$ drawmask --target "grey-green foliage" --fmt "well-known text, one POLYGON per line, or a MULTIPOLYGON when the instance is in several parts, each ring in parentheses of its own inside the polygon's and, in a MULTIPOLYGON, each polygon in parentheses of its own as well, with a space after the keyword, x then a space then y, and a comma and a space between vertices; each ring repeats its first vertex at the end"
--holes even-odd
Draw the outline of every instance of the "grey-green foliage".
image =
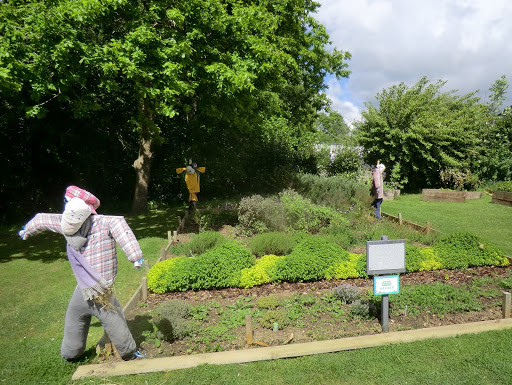
POLYGON ((242 231, 247 234, 253 234, 262 233, 270 231, 283 231, 286 227, 284 216, 284 208, 277 197, 273 197, 265 198, 259 195, 253 195, 251 196, 242 198, 238 207, 238 220, 242 231))
POLYGON ((309 199, 304 197, 293 190, 288 189, 283 191, 277 196, 273 196, 265 198, 259 195, 255 195, 243 198, 238 206, 239 212, 238 218, 241 230, 247 234, 255 234, 267 232, 282 231, 304 231, 314 233, 318 232, 331 224, 342 224, 347 222, 340 213, 329 207, 315 204, 309 199))
POLYGON ((169 251, 174 254, 179 255, 184 255, 188 256, 197 255, 204 253, 209 250, 223 243, 227 242, 227 239, 221 234, 215 231, 206 231, 208 232, 201 233, 194 235, 190 241, 185 243, 175 244, 170 247, 169 251))
POLYGON ((370 191, 365 177, 361 175, 357 178, 348 178, 344 176, 337 176, 325 177, 309 174, 297 174, 293 182, 294 189, 303 196, 311 200, 315 203, 329 206, 338 209, 348 209, 361 202, 365 204, 370 203, 370 191))
POLYGON ((383 90, 376 95, 377 105, 367 104, 367 110, 362 112, 363 119, 356 127, 358 143, 364 147, 367 161, 374 165, 378 159, 387 166, 388 182, 398 187, 405 186, 410 189, 423 188, 427 186, 436 186, 440 185, 439 169, 471 170, 474 165, 474 158, 479 145, 482 130, 488 118, 488 109, 483 105, 478 103, 478 98, 474 97, 474 93, 458 96, 453 92, 443 92, 446 81, 439 81, 432 83, 424 77, 411 87, 402 82, 383 90))
POLYGON ((268 233, 263 233, 257 235, 250 240, 250 248, 253 254, 259 257, 266 255, 272 255, 283 256, 288 254, 292 251, 294 244, 293 236, 287 233, 279 232, 272 232, 268 233))
POLYGON ((359 287, 346 283, 336 286, 333 290, 333 295, 338 299, 345 303, 349 304, 356 301, 360 299, 362 295, 362 291, 359 287))
POLYGON ((190 306, 186 301, 178 300, 170 300, 159 304, 156 310, 160 320, 156 324, 158 329, 163 335, 166 340, 170 342, 184 338, 190 333, 190 325, 187 319, 190 317, 190 306))

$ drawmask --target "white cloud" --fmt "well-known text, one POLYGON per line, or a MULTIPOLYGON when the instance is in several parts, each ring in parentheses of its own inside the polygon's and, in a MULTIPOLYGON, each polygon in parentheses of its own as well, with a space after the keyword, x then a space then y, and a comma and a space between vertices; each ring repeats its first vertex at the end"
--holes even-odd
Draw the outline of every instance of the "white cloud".
POLYGON ((505 73, 511 85, 506 103, 512 105, 512 44, 512 22, 512 2, 508 0, 437 0, 423 1, 401 0, 319 0, 322 5, 316 17, 326 28, 335 47, 353 54, 348 66, 352 73, 348 81, 335 82, 329 81, 328 95, 333 101, 333 106, 349 121, 348 114, 358 115, 364 107, 364 102, 373 102, 376 94, 384 89, 401 82, 412 85, 425 75, 432 82, 442 79, 447 81, 445 92, 456 88, 461 95, 479 90, 478 95, 483 103, 488 100, 490 86, 505 73))
POLYGON ((339 112, 343 117, 346 123, 351 127, 353 122, 361 119, 361 112, 359 107, 354 104, 351 100, 352 98, 347 91, 347 85, 345 84, 351 80, 338 82, 333 76, 327 83, 329 88, 326 92, 327 95, 332 102, 331 106, 334 110, 339 112))

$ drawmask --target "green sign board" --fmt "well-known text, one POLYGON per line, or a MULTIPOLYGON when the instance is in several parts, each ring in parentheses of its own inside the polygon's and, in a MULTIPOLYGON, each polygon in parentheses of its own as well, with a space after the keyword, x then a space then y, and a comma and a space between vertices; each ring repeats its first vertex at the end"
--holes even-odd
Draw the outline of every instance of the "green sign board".
POLYGON ((382 295, 395 294, 399 293, 399 278, 398 274, 393 276, 374 276, 374 295, 382 295))

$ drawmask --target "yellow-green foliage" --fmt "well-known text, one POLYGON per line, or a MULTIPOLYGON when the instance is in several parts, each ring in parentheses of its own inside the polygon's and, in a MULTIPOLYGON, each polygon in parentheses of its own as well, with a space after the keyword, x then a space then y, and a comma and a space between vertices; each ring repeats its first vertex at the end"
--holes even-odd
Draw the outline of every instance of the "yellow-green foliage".
POLYGON ((349 261, 342 261, 332 267, 332 269, 327 270, 325 278, 329 280, 332 279, 341 279, 356 278, 360 277, 360 273, 358 269, 358 262, 362 257, 360 254, 349 253, 349 261))
POLYGON ((179 257, 165 260, 157 263, 152 267, 151 267, 147 273, 147 285, 150 290, 155 293, 165 293, 167 290, 167 288, 165 276, 167 273, 178 261, 188 257, 179 257))
MULTIPOLYGON (((296 245, 291 253, 285 256, 268 254, 258 259, 246 248, 234 242, 224 242, 203 254, 193 257, 178 257, 158 263, 150 269, 147 275, 149 289, 156 293, 231 287, 249 288, 259 285, 276 282, 303 282, 324 279, 344 279, 366 277, 366 255, 350 253, 337 244, 324 237, 305 233, 295 237, 296 245)), ((406 245, 406 272, 410 272, 462 268, 488 265, 505 266, 510 263, 500 250, 471 234, 450 234, 440 240, 431 247, 420 247, 413 245, 406 245)))
POLYGON ((276 296, 270 295, 272 296, 266 296, 258 298, 256 302, 256 306, 261 309, 267 309, 272 310, 277 308, 281 305, 281 301, 276 296))
POLYGON ((255 265, 249 268, 244 268, 241 272, 240 286, 244 288, 248 288, 259 285, 265 284, 271 282, 271 278, 269 274, 270 269, 276 264, 276 262, 284 257, 273 255, 266 255, 255 261, 255 265))
POLYGON ((438 270, 444 268, 440 259, 434 251, 432 247, 424 247, 419 249, 419 254, 421 259, 420 266, 420 271, 425 271, 438 270))

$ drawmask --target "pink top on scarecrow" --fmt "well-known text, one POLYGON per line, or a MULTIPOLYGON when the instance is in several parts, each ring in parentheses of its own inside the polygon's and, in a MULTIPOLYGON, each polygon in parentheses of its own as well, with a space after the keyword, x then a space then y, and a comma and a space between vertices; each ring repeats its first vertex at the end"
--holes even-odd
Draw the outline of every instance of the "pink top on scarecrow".
POLYGON ((75 197, 82 199, 90 208, 93 214, 97 214, 96 210, 100 205, 100 200, 91 193, 87 191, 76 186, 69 186, 66 190, 65 197, 68 201, 75 197))

